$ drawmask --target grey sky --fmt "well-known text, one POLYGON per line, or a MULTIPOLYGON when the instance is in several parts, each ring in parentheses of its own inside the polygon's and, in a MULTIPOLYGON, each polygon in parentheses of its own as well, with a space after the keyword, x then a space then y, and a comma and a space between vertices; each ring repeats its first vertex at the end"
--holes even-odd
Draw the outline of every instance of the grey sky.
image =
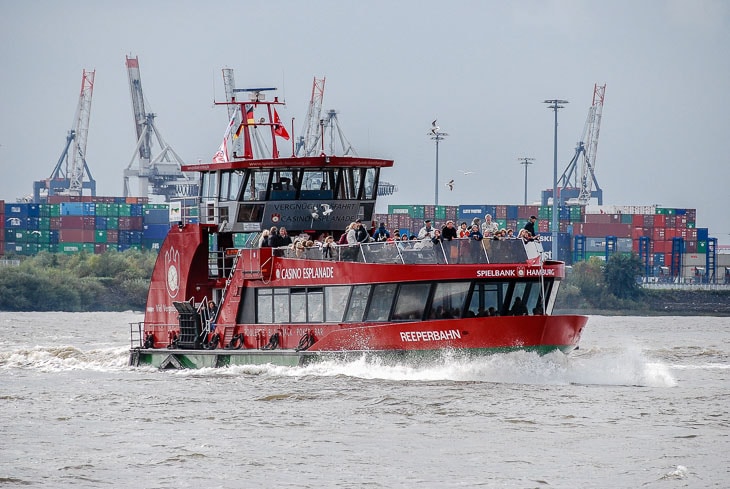
POLYGON ((729 160, 726 139, 730 134, 730 2, 704 0, 682 1, 320 1, 78 1, 0 0, 0 166, 0 198, 10 201, 32 192, 32 181, 48 177, 63 148, 67 131, 72 128, 83 69, 97 70, 86 155, 100 195, 122 195, 122 173, 133 155, 135 137, 124 55, 139 56, 143 90, 163 137, 186 161, 209 160, 216 151, 227 122, 225 107, 212 107, 213 99, 223 99, 222 67, 234 68, 237 86, 276 86, 288 105, 278 112, 287 124, 295 116, 295 135, 300 134, 315 77, 326 77, 323 109, 338 109, 341 126, 360 155, 395 158, 396 164, 383 178, 398 185, 399 193, 380 201, 379 213, 392 203, 433 204, 435 147, 426 134, 434 117, 450 136, 439 146, 440 204, 522 204, 525 171, 516 158, 526 156, 537 158, 529 170, 529 201, 538 201, 540 190, 553 186, 553 115, 541 101, 557 97, 571 102, 559 112, 559 174, 567 166, 584 125, 595 83, 607 84, 596 171, 607 204, 697 208, 698 223, 724 244, 730 244, 729 160), (454 177, 454 191, 442 184, 454 177), (475 171, 466 179, 458 170, 475 171))

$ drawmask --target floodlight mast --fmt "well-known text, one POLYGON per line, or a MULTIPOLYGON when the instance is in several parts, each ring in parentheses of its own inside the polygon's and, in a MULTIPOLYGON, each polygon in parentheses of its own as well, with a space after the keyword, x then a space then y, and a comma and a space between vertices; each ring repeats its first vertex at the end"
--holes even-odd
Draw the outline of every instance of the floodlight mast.
POLYGON ((525 168, 525 177, 524 200, 524 205, 527 205, 528 183, 528 165, 532 164, 535 159, 536 158, 526 157, 517 158, 525 168))
POLYGON ((558 201, 557 150, 557 146, 558 142, 557 135, 558 120, 557 115, 559 109, 564 108, 565 104, 569 103, 567 100, 555 99, 546 100, 542 103, 548 104, 549 109, 554 111, 554 162, 553 185, 552 208, 552 216, 551 225, 552 237, 551 260, 558 260, 558 201))

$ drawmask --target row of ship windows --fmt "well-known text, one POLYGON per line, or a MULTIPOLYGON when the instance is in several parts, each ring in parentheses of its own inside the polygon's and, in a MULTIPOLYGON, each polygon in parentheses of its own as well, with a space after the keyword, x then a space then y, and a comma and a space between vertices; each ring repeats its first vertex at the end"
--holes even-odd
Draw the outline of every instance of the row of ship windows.
POLYGON ((206 200, 235 201, 311 199, 338 199, 345 200, 354 199, 371 200, 376 198, 376 183, 380 168, 332 168, 330 169, 308 170, 250 169, 246 170, 233 170, 202 173, 201 197, 206 200))
POLYGON ((552 278, 542 284, 537 281, 499 282, 480 282, 466 281, 450 282, 394 283, 370 285, 354 285, 290 288, 255 288, 256 314, 256 323, 262 324, 281 323, 366 322, 403 321, 484 316, 491 307, 500 315, 508 315, 515 298, 520 297, 529 312, 542 311, 542 287, 545 286, 545 296, 549 297, 553 282, 552 278))

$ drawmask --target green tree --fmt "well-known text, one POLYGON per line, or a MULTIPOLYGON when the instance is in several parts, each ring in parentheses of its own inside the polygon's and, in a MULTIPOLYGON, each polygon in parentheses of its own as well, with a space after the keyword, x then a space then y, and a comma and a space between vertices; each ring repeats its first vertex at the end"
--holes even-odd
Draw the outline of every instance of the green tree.
POLYGON ((627 254, 615 253, 610 257, 605 266, 604 273, 607 290, 616 297, 620 299, 637 299, 641 294, 642 290, 636 278, 641 276, 642 265, 639 257, 635 254, 627 254))

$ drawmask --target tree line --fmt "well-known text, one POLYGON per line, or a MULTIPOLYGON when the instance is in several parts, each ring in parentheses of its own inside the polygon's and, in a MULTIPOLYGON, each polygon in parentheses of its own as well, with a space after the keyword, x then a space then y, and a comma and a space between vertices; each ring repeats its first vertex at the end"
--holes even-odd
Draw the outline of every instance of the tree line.
POLYGON ((70 312, 144 310, 149 283, 157 253, 149 250, 130 250, 121 252, 111 251, 101 254, 80 253, 71 255, 43 252, 31 257, 24 257, 18 266, 5 266, 0 269, 0 311, 66 311, 70 312))

